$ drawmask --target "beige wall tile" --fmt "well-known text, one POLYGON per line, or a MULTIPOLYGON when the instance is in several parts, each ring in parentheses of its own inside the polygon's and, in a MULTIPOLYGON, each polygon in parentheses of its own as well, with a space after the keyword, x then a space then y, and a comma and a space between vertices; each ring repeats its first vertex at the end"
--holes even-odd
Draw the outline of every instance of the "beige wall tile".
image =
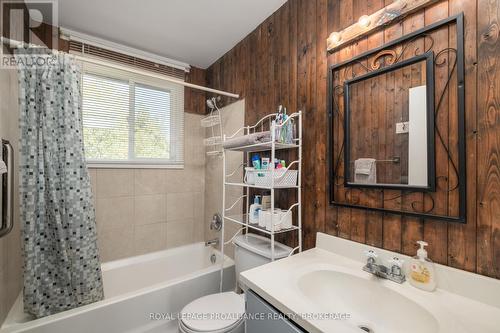
POLYGON ((134 199, 134 221, 135 225, 143 225, 156 223, 163 222, 167 222, 167 205, 166 203, 167 199, 167 195, 147 195, 145 196, 136 196, 134 199))
MULTIPOLYGON (((205 215, 202 225, 205 233, 205 241, 219 237, 221 233, 210 229, 210 222, 214 213, 221 213, 222 207, 222 190, 223 192, 222 182, 223 178, 222 173, 222 159, 218 158, 207 158, 205 169, 205 189, 204 193, 205 215)), ((245 101, 242 100, 227 106, 221 110, 224 129, 224 133, 234 133, 244 125, 245 106, 245 101)), ((226 195, 227 200, 226 207, 230 207, 243 193, 242 187, 226 187, 227 192, 226 195)), ((243 154, 233 153, 227 155, 227 165, 228 173, 237 168, 243 161, 243 154)), ((225 239, 228 240, 240 227, 232 222, 226 222, 225 233, 225 239)), ((241 214, 242 210, 242 201, 239 202, 229 214, 241 214)), ((234 251, 231 244, 225 247, 225 253, 232 257, 234 251)), ((235 181, 242 181, 243 177, 242 172, 234 176, 235 181)))
POLYGON ((188 171, 192 176, 189 180, 187 185, 190 192, 204 192, 205 188, 205 167, 204 165, 202 166, 192 166, 188 167, 188 171))
POLYGON ((194 193, 193 194, 193 217, 202 218, 204 218, 205 213, 204 210, 205 202, 204 197, 204 193, 202 192, 196 192, 194 193))
POLYGON ((135 169, 134 172, 134 192, 136 196, 140 195, 163 194, 167 193, 166 186, 166 173, 161 169, 135 169))
POLYGON ((125 227, 134 225, 134 197, 115 197, 113 198, 98 198, 97 201, 96 216, 97 216, 96 220, 98 230, 106 230, 125 227))
POLYGON ((195 204, 194 201, 194 193, 174 193, 167 195, 167 221, 174 221, 184 219, 192 218, 194 215, 195 204))
POLYGON ((166 193, 177 193, 196 192, 200 192, 204 191, 205 185, 205 174, 204 167, 198 166, 185 166, 184 170, 166 170, 166 193))
POLYGON ((165 170, 165 175, 166 193, 178 193, 187 192, 185 184, 189 176, 184 169, 182 170, 165 170))
POLYGON ((100 198, 114 197, 125 196, 134 196, 134 171, 127 169, 97 169, 97 197, 100 198))
POLYGON ((167 223, 158 223, 156 224, 144 225, 135 227, 134 239, 134 243, 135 253, 137 255, 163 250, 167 247, 167 223))
POLYGON ((128 227, 105 230, 100 230, 98 237, 98 241, 100 253, 101 262, 106 262, 128 257, 135 255, 134 250, 134 226, 128 226, 128 227))
POLYGON ((199 216, 201 217, 195 217, 193 223, 193 242, 204 242, 205 240, 204 220, 204 216, 199 216))
POLYGON ((205 240, 205 233, 204 229, 205 175, 205 156, 203 144, 205 133, 199 122, 203 116, 197 115, 186 115, 186 135, 185 139, 186 161, 184 169, 90 169, 94 192, 98 194, 96 207, 97 213, 98 237, 101 244, 103 237, 108 244, 102 246, 106 259, 112 260, 128 256, 137 255, 166 248, 167 232, 166 220, 173 222, 173 233, 170 237, 171 247, 205 240), (109 232, 120 228, 126 228, 126 239, 134 243, 125 247, 122 238, 122 233, 115 233, 109 232), (121 248, 126 255, 119 251, 121 248))
POLYGON ((88 169, 91 183, 92 192, 95 199, 97 195, 97 170, 95 169, 88 169))
POLYGON ((167 247, 172 248, 181 246, 196 242, 195 241, 194 228, 193 229, 194 223, 193 219, 181 219, 183 220, 178 220, 167 223, 167 247))

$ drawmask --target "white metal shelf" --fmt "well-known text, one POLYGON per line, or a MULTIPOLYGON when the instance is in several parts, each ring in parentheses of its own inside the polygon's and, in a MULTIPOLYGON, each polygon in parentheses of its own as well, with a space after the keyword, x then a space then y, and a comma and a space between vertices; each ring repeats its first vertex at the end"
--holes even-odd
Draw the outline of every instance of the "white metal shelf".
MULTIPOLYGON (((271 242, 271 258, 274 262, 275 256, 275 235, 294 231, 298 231, 298 246, 295 250, 302 251, 302 211, 301 190, 302 152, 302 119, 303 113, 300 111, 293 114, 281 125, 276 125, 273 120, 277 114, 270 114, 262 118, 254 126, 246 126, 241 128, 231 136, 224 136, 223 141, 234 137, 239 134, 248 135, 264 130, 264 124, 268 122, 271 135, 271 141, 223 149, 223 205, 222 212, 223 222, 228 221, 245 227, 246 231, 251 230, 255 230, 270 236, 271 242), (244 192, 238 201, 243 198, 246 200, 246 212, 249 212, 250 200, 250 189, 259 189, 271 191, 271 211, 275 211, 277 207, 275 206, 276 190, 287 189, 293 189, 297 191, 298 202, 290 208, 297 209, 297 219, 291 228, 274 230, 274 224, 271 231, 257 225, 249 223, 248 214, 228 215, 226 207, 226 186, 233 186, 242 187, 244 192), (270 151, 270 160, 274 161, 276 157, 276 151, 287 149, 298 149, 298 160, 290 163, 288 170, 293 164, 297 164, 297 185, 293 186, 276 186, 274 178, 272 178, 272 186, 259 186, 237 181, 228 181, 227 178, 234 175, 236 171, 232 172, 230 175, 226 175, 226 154, 231 151, 242 152, 246 154, 246 161, 243 165, 250 165, 252 153, 270 151), (292 121, 297 121, 297 136, 291 144, 281 143, 276 141, 276 129, 284 128, 287 122, 292 123, 292 121)), ((222 236, 224 233, 224 222, 223 224, 222 236)), ((224 235, 221 242, 224 245, 224 235)))
POLYGON ((227 220, 232 222, 249 228, 250 229, 256 230, 264 233, 270 235, 273 233, 276 234, 284 233, 296 230, 299 230, 299 227, 295 225, 289 228, 277 230, 273 232, 268 230, 264 227, 262 227, 257 224, 252 224, 244 222, 244 221, 248 220, 247 219, 248 214, 241 214, 237 215, 231 215, 223 217, 227 220))
POLYGON ((296 189, 300 188, 296 185, 294 186, 277 186, 271 187, 259 186, 245 183, 225 182, 224 184, 228 186, 235 186, 260 189, 266 190, 279 189, 296 189))
MULTIPOLYGON (((272 150, 272 142, 265 142, 261 143, 258 143, 250 145, 227 148, 224 148, 229 151, 233 151, 248 152, 248 153, 268 151, 272 150)), ((300 147, 300 144, 285 144, 283 143, 275 142, 275 150, 295 149, 300 147)))

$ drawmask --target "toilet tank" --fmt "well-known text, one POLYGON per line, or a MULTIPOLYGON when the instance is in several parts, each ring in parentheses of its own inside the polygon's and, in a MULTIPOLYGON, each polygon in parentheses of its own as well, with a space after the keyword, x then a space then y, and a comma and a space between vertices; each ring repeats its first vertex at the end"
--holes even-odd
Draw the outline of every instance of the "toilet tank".
MULTIPOLYGON (((235 247, 235 264, 236 276, 238 280, 238 284, 244 289, 239 282, 239 274, 244 271, 263 265, 267 263, 271 262, 271 242, 268 238, 253 234, 249 233, 237 236, 234 241, 235 247)), ((291 253, 292 248, 277 242, 275 242, 275 260, 287 257, 291 253)))

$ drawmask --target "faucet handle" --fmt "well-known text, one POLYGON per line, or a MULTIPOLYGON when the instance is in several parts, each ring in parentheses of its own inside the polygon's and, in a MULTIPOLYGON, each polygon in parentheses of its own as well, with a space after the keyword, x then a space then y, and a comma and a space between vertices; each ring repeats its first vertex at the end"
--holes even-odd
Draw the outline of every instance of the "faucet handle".
POLYGON ((376 259, 378 256, 374 250, 367 250, 365 251, 364 252, 364 253, 366 257, 376 259))
POLYGON ((398 258, 398 257, 394 257, 388 261, 392 266, 396 266, 400 268, 402 268, 404 263, 404 260, 398 258))
POLYGON ((403 276, 403 272, 402 267, 403 269, 404 260, 402 260, 397 257, 394 257, 388 261, 391 266, 391 274, 394 276, 398 277, 402 277, 403 276))
POLYGON ((371 268, 374 264, 375 266, 376 260, 378 256, 375 252, 376 251, 370 250, 368 250, 364 252, 366 257, 367 257, 367 267, 369 267, 371 268))

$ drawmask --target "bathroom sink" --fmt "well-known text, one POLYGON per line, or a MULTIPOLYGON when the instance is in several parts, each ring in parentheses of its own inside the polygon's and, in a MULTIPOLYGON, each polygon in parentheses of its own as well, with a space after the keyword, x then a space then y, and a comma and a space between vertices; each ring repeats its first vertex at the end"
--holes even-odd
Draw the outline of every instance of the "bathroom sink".
POLYGON ((357 326, 361 332, 406 333, 433 333, 439 331, 439 326, 437 321, 427 310, 416 303, 395 291, 386 287, 375 277, 365 278, 333 270, 315 270, 306 273, 298 278, 297 283, 300 291, 304 297, 323 311, 330 313, 345 313, 350 315, 350 319, 346 324, 357 326))

